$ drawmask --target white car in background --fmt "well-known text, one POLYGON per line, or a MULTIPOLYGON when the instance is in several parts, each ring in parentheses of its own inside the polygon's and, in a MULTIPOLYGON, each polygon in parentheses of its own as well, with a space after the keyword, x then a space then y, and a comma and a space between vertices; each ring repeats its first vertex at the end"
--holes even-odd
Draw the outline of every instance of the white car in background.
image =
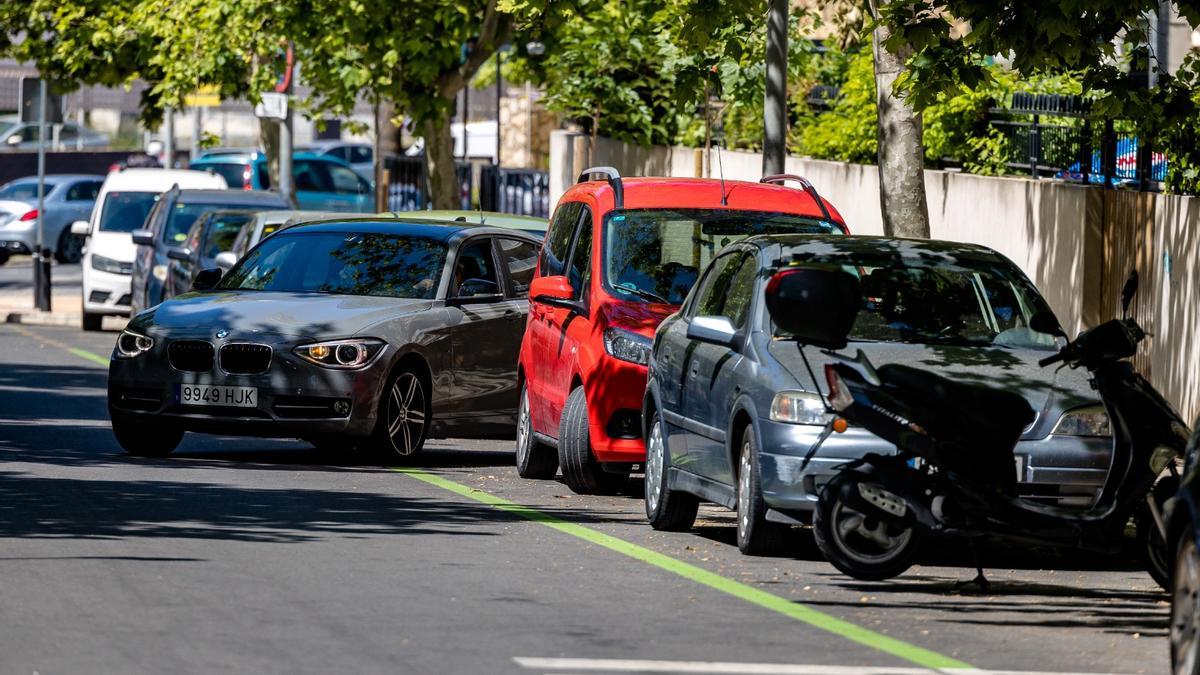
POLYGON ((72 224, 72 233, 88 237, 82 264, 82 328, 86 331, 100 330, 104 315, 129 316, 131 302, 131 272, 137 246, 132 242, 131 231, 142 227, 148 213, 162 194, 176 185, 184 189, 224 189, 228 187, 221 176, 201 171, 149 168, 127 168, 110 173, 101 188, 89 221, 77 221, 72 224))

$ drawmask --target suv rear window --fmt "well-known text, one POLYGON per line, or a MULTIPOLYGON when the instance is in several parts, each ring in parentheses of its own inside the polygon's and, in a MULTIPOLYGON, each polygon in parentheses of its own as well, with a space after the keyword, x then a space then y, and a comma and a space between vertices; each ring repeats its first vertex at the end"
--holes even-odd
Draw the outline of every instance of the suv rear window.
POLYGON ((696 281, 699 273, 726 245, 753 235, 766 234, 842 234, 841 229, 818 218, 782 213, 716 209, 640 209, 609 212, 604 224, 604 283, 615 296, 628 300, 680 305, 696 281))
POLYGON ((159 192, 121 192, 109 191, 105 197, 98 226, 99 231, 124 232, 131 232, 142 227, 146 220, 147 216, 160 196, 159 192))

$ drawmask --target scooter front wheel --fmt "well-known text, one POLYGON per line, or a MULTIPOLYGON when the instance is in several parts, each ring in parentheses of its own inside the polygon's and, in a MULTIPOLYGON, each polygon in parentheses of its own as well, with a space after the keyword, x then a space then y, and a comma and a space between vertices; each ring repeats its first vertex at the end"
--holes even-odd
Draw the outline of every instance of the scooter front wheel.
POLYGON ((903 525, 882 517, 871 508, 852 506, 845 497, 847 490, 858 490, 859 477, 842 474, 835 477, 822 489, 813 520, 814 536, 817 544, 826 559, 840 571, 856 579, 874 581, 889 579, 902 574, 913 564, 920 544, 920 535, 911 526, 903 525))

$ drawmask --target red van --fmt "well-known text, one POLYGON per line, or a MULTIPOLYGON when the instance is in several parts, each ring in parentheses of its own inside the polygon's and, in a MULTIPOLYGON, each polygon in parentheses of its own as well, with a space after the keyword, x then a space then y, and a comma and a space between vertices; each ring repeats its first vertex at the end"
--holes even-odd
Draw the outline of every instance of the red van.
POLYGON ((747 236, 769 233, 849 233, 840 214, 803 178, 787 175, 765 177, 760 183, 684 178, 623 178, 611 167, 588 168, 560 199, 545 238, 529 293, 531 307, 518 361, 520 395, 516 460, 519 474, 526 478, 553 478, 560 465, 566 485, 581 495, 617 491, 645 459, 640 413, 647 380, 647 364, 654 333, 660 322, 680 307, 704 266, 726 245, 747 236), (785 180, 799 183, 800 190, 783 186, 785 180), (587 180, 597 174, 605 180, 587 180))

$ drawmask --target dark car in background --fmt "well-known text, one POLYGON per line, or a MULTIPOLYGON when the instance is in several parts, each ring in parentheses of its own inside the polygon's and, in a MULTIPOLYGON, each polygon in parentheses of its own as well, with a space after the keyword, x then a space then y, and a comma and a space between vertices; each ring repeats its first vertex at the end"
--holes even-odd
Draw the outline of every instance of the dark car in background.
MULTIPOLYGON (((293 156, 293 183, 297 206, 302 209, 339 212, 370 213, 375 211, 374 191, 370 182, 361 176, 347 163, 337 158, 306 152, 295 152, 293 156)), ((250 153, 209 156, 192 161, 188 168, 220 174, 231 188, 241 187, 247 190, 273 190, 265 155, 254 151, 250 153)))
POLYGON ((1022 395, 1038 414, 1015 447, 1018 492, 1064 506, 1087 507, 1095 500, 1108 472, 1113 443, 1106 413, 1088 383, 1087 373, 1070 369, 1041 369, 1038 360, 1056 352, 1055 338, 1030 329, 1031 317, 1051 310, 1033 285, 1013 263, 986 247, 946 242, 857 236, 775 235, 751 238, 727 247, 709 264, 682 309, 661 324, 654 343, 644 414, 647 435, 646 510, 652 524, 665 530, 690 528, 699 498, 737 510, 737 544, 744 553, 766 552, 777 547, 788 524, 807 521, 822 486, 835 474, 837 466, 867 453, 894 454, 894 447, 860 427, 829 437, 807 467, 804 458, 829 421, 822 396, 826 388, 820 375, 830 357, 812 348, 804 353, 821 382, 814 382, 796 342, 777 335, 765 308, 765 286, 775 268, 794 262, 838 267, 860 278, 864 301, 850 335, 850 350, 862 350, 874 364, 906 363, 961 381, 1003 389, 1022 395))
POLYGON ((225 255, 218 254, 214 260, 214 266, 226 272, 251 249, 263 239, 278 231, 302 222, 334 219, 344 214, 334 212, 308 211, 279 211, 273 210, 256 212, 252 219, 238 234, 225 255))
MULTIPOLYGON (((53 250, 55 258, 59 263, 78 263, 82 255, 83 237, 71 234, 72 222, 89 218, 104 179, 101 175, 67 174, 45 176, 43 198, 43 239, 45 246, 53 250)), ((36 225, 38 213, 38 183, 36 175, 11 181, 0 187, 0 265, 12 254, 29 254, 33 252, 37 239, 36 225)))
POLYGON ((133 263, 131 280, 132 314, 162 302, 169 261, 167 251, 184 243, 193 224, 200 216, 209 211, 230 209, 249 210, 262 210, 288 208, 288 202, 279 194, 267 192, 230 189, 222 190, 193 190, 173 188, 162 195, 148 214, 142 228, 134 231, 132 237, 137 249, 133 263))
POLYGON ((163 292, 163 301, 190 290, 194 279, 200 271, 217 267, 216 259, 219 254, 231 250, 235 241, 254 220, 256 215, 254 211, 221 210, 206 212, 194 222, 183 243, 167 250, 168 270, 163 292))
POLYGON ((348 449, 358 444, 394 458, 416 454, 429 436, 514 437, 518 396, 517 355, 529 311, 528 290, 541 240, 518 231, 415 220, 352 220, 300 224, 268 237, 223 277, 213 269, 198 275, 195 290, 135 315, 117 341, 109 367, 108 400, 113 430, 122 447, 134 454, 163 455, 173 451, 185 431, 307 439, 317 445, 348 449))
POLYGON ((371 144, 365 143, 336 140, 316 140, 310 143, 295 148, 299 151, 309 152, 316 155, 335 158, 347 163, 357 172, 366 179, 373 182, 374 160, 374 150, 371 144))

